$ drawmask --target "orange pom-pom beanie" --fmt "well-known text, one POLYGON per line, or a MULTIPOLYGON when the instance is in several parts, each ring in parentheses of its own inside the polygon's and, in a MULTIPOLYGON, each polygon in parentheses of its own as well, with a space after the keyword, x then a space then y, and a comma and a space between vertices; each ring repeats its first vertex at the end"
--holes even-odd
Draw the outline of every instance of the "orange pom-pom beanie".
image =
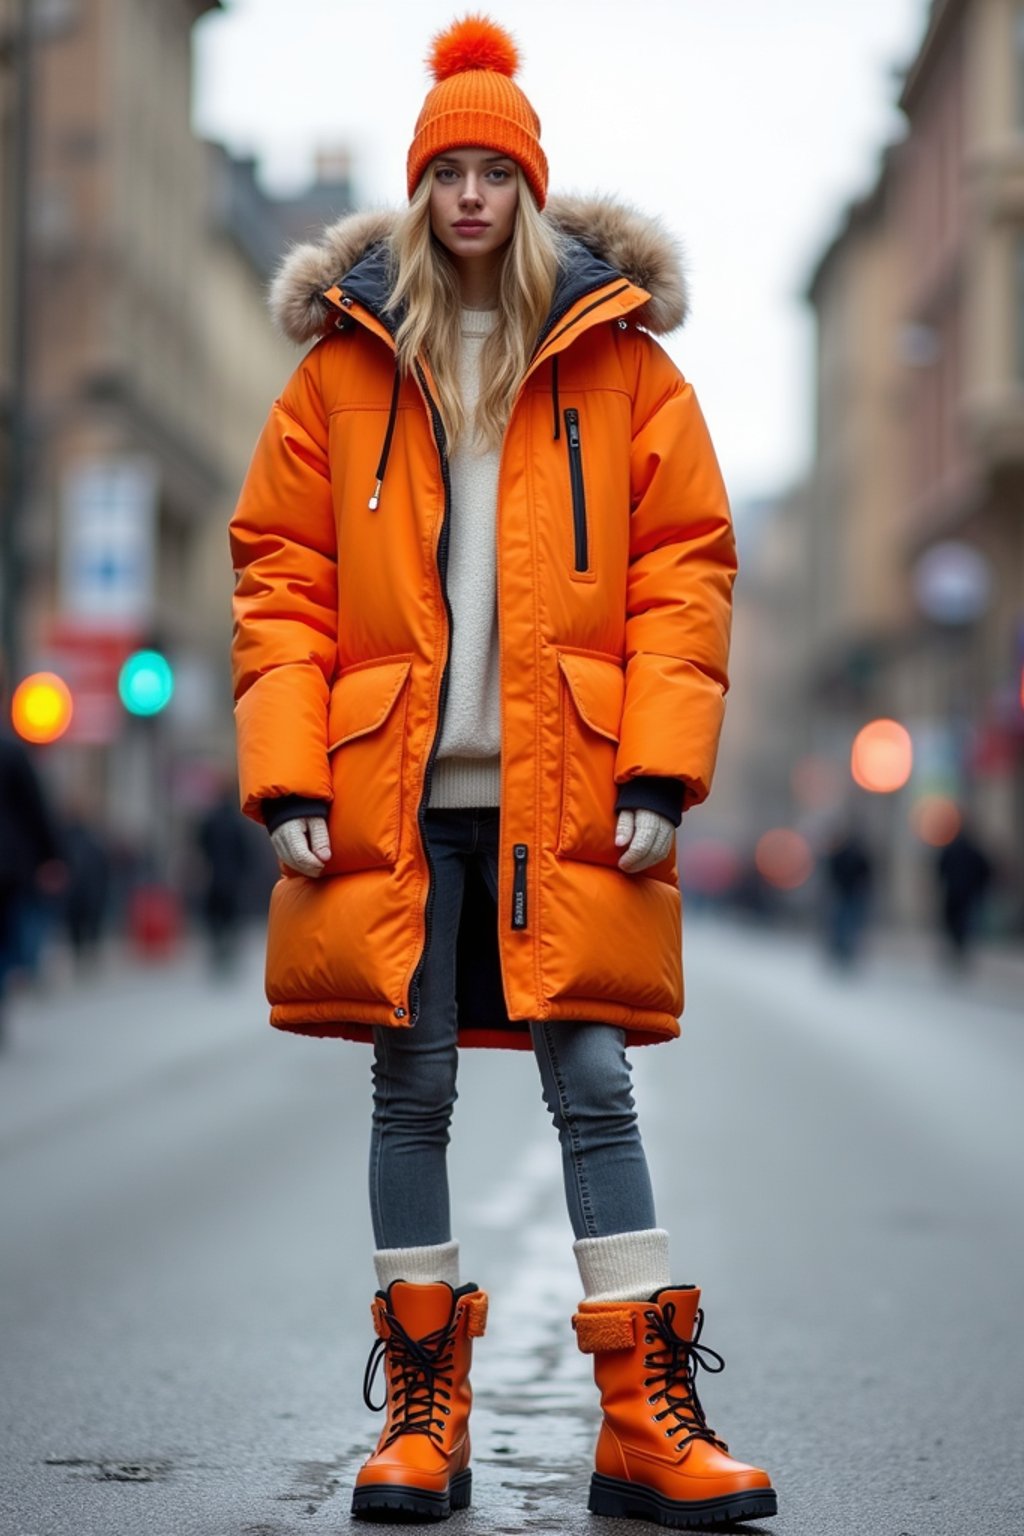
POLYGON ((509 34, 485 15, 470 15, 435 36, 427 61, 437 82, 427 96, 419 116, 407 162, 408 193, 410 197, 431 159, 452 148, 480 146, 508 155, 521 166, 540 208, 547 198, 548 162, 539 141, 540 120, 524 93, 512 78, 519 64, 518 49, 509 34))

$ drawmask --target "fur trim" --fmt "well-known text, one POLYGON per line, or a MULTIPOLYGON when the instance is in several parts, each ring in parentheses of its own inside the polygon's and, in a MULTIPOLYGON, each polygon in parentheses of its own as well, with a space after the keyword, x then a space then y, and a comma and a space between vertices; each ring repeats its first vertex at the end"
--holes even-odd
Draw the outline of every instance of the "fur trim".
POLYGON ((281 262, 269 288, 268 305, 277 328, 286 338, 298 344, 305 344, 323 333, 332 310, 323 293, 339 280, 371 246, 389 237, 394 229, 397 215, 389 209, 345 215, 324 231, 321 240, 292 247, 281 262))
POLYGON ((545 212, 565 234, 575 237, 636 285, 651 293, 651 299, 633 315, 636 321, 655 334, 666 334, 682 324, 688 313, 689 305, 681 245, 659 220, 612 197, 579 197, 560 195, 550 197, 545 212))
POLYGON ((635 1340, 634 1312, 612 1307, 602 1308, 591 1311, 581 1311, 573 1315, 572 1321, 580 1351, 591 1354, 609 1351, 619 1351, 634 1348, 635 1340))
MULTIPOLYGON (((632 314, 635 322, 659 336, 682 325, 690 308, 681 247, 660 221, 613 198, 559 195, 549 200, 544 213, 563 233, 576 238, 652 297, 632 314)), ((389 238, 400 215, 394 209, 346 215, 325 230, 319 242, 297 245, 286 254, 269 288, 269 307, 278 330, 296 344, 305 344, 323 335, 334 312, 322 294, 341 280, 371 246, 389 238)))

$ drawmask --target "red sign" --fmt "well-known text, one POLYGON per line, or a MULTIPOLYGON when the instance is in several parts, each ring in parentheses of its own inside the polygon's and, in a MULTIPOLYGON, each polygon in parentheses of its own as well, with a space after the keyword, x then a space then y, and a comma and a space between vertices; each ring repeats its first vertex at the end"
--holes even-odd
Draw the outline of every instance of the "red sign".
POLYGON ((125 660, 142 643, 141 633, 120 631, 112 632, 55 618, 49 626, 44 641, 47 657, 70 687, 74 703, 74 713, 64 741, 103 746, 116 739, 125 717, 117 690, 118 675, 125 660))

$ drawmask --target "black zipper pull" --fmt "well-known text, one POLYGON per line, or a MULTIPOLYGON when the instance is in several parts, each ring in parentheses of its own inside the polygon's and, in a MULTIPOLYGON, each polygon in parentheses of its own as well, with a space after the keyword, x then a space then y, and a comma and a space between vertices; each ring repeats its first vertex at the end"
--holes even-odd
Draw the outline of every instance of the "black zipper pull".
POLYGON ((580 446, 579 420, 577 409, 566 409, 565 416, 570 448, 577 451, 580 446))
POLYGON ((527 928, 527 867, 528 847, 524 844, 518 843, 513 845, 514 870, 513 875, 512 929, 523 929, 527 928))

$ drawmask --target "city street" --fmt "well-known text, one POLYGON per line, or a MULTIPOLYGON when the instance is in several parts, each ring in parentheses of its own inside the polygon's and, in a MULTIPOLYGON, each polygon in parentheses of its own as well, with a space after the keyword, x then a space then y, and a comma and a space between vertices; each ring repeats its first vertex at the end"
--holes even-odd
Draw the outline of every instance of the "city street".
MULTIPOLYGON (((378 1429, 361 1400, 373 1280, 364 1185, 370 1053, 357 1045, 285 1037, 266 1026, 258 934, 235 980, 211 983, 194 953, 168 969, 125 965, 15 1001, 0 1069, 0 1328, 2 1418, 0 1531, 6 1536, 283 1536, 348 1529, 351 1477, 378 1429)), ((830 974, 806 939, 692 918, 686 937, 688 1003, 682 1042, 634 1052, 635 1083, 663 1224, 671 1229, 676 1278, 704 1286, 705 1340, 727 1358, 725 1375, 700 1379, 707 1416, 738 1455, 768 1466, 779 1493, 779 1518, 745 1530, 809 1536, 1018 1536, 1024 1526, 1024 1240, 1022 1236, 1024 1021, 1011 969, 954 984, 927 957, 878 956, 850 979, 830 974)), ((451 1178, 464 1273, 491 1294, 489 1334, 475 1345, 474 1506, 445 1527, 458 1533, 654 1529, 587 1516, 585 1502, 597 1413, 589 1360, 576 1351, 569 1318, 579 1297, 556 1144, 529 1055, 474 1051, 463 1056, 451 1178)))

